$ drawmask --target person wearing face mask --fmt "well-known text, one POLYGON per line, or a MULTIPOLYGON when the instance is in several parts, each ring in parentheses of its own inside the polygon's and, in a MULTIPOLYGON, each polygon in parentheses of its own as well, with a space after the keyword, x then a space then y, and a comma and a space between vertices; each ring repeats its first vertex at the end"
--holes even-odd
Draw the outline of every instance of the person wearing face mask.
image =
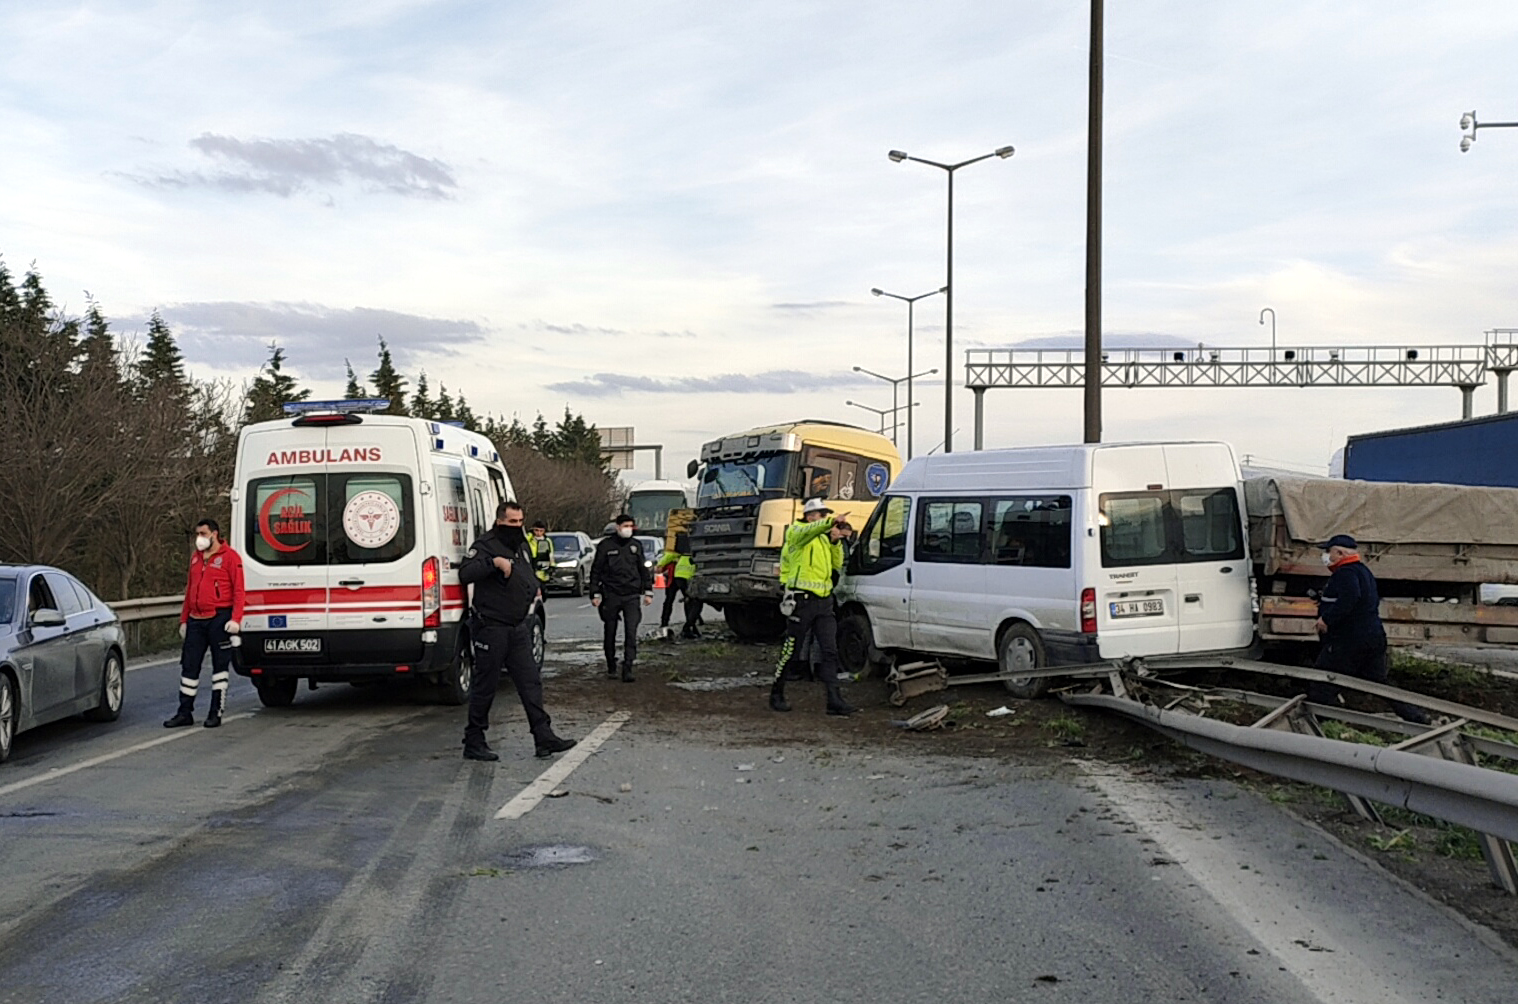
MULTIPOLYGON (((1384 684, 1388 675, 1387 640, 1379 612, 1379 591, 1374 575, 1362 561, 1354 537, 1339 533, 1321 545, 1323 562, 1330 570, 1330 578, 1318 597, 1319 616, 1315 626, 1323 642, 1315 668, 1384 684)), ((1333 684, 1315 681, 1309 684, 1307 698, 1312 703, 1333 705, 1338 701, 1340 690, 1333 684)), ((1418 724, 1429 724, 1429 715, 1422 709, 1393 700, 1390 705, 1399 717, 1418 724)))
POLYGON ((641 544, 634 539, 635 522, 632 516, 623 513, 615 518, 612 529, 597 545, 590 576, 592 603, 599 610, 603 625, 603 640, 608 677, 617 677, 616 638, 618 621, 622 620, 624 637, 620 679, 628 684, 635 681, 633 671, 637 648, 637 630, 641 621, 640 596, 642 607, 651 604, 653 597, 653 576, 641 544))
POLYGON ((186 590, 181 612, 180 633, 182 641, 179 707, 175 715, 163 723, 167 729, 194 725, 193 711, 205 655, 209 649, 212 657, 212 692, 204 727, 215 728, 221 724, 230 676, 232 637, 240 633, 244 607, 244 575, 241 557, 222 540, 219 524, 208 517, 195 526, 195 554, 191 557, 186 590))
POLYGON ((532 651, 534 609, 541 596, 523 523, 525 518, 521 506, 512 500, 498 505, 496 526, 472 545, 459 567, 459 579, 466 589, 472 586, 469 625, 474 657, 463 746, 464 759, 490 762, 500 760, 485 740, 489 715, 503 669, 513 683, 526 714, 537 757, 545 758, 575 747, 575 741, 559 738, 552 730, 551 719, 544 707, 541 675, 532 651))

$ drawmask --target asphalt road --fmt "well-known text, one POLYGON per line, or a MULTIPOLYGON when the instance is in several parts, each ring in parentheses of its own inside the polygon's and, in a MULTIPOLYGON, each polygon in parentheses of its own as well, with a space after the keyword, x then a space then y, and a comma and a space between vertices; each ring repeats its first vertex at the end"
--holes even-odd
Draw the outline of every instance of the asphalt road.
MULTIPOLYGON (((110 726, 66 721, 21 736, 0 784, 0 1002, 608 1001, 1353 1001, 1511 1001, 1516 956, 1249 792, 1213 782, 1155 783, 1073 762, 1038 768, 993 758, 933 758, 875 748, 743 747, 710 721, 614 720, 616 690, 576 707, 549 704, 563 735, 607 737, 572 773, 533 785, 550 763, 535 760, 511 692, 501 694, 493 740, 504 760, 492 766, 459 759, 462 709, 433 706, 407 688, 324 686, 287 709, 261 710, 246 680, 236 677, 225 727, 162 730, 175 701, 174 666, 157 664, 130 672, 123 718, 110 726)), ((596 636, 587 611, 551 609, 561 647, 596 636)))

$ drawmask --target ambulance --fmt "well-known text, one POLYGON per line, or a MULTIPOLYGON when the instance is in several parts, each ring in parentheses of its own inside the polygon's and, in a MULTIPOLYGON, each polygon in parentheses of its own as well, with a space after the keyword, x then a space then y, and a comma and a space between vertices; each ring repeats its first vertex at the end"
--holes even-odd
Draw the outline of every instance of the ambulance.
MULTIPOLYGON (((233 667, 253 682, 264 706, 285 707, 294 701, 301 681, 362 683, 410 677, 430 684, 445 704, 466 701, 472 666, 466 614, 468 598, 456 571, 471 543, 493 526, 498 502, 514 497, 509 477, 490 439, 451 424, 380 414, 386 400, 287 404, 287 418, 248 425, 239 436, 232 501, 231 545, 244 557, 246 608, 233 667)), ((545 623, 541 603, 535 611, 534 653, 541 667, 545 623)))

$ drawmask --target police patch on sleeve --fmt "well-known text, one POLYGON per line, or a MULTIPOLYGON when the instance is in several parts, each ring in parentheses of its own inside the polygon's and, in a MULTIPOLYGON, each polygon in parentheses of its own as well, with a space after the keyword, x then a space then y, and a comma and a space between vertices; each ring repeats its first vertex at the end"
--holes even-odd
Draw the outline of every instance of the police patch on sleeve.
POLYGON ((474 548, 471 548, 466 551, 465 556, 466 559, 471 559, 477 556, 478 551, 474 548))

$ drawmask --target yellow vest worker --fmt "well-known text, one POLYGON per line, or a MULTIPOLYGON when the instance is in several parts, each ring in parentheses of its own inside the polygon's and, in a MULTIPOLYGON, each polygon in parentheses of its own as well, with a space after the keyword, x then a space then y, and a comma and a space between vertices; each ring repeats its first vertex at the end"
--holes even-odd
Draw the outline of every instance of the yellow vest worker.
POLYGON ((834 570, 841 569, 843 561, 842 541, 853 533, 846 520, 835 520, 823 499, 815 498, 804 502, 801 519, 788 528, 781 554, 782 582, 787 591, 787 632, 768 701, 773 710, 783 712, 791 710, 784 696, 785 675, 798 660, 802 642, 811 633, 821 654, 820 671, 827 695, 826 710, 829 715, 847 716, 858 710, 843 699, 838 681, 837 624, 832 598, 834 570))

